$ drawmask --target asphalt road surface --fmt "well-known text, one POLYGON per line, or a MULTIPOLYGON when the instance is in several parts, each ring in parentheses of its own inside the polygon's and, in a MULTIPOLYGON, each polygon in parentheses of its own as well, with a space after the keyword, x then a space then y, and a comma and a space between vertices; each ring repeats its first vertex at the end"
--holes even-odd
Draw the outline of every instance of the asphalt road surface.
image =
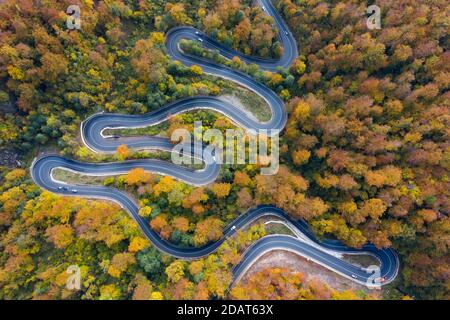
MULTIPOLYGON (((391 282, 397 276, 399 265, 398 257, 392 249, 379 250, 369 243, 360 249, 349 248, 337 241, 320 242, 313 235, 304 221, 295 221, 288 217, 281 209, 270 206, 260 206, 250 210, 230 224, 224 231, 224 236, 219 240, 198 248, 184 248, 176 246, 164 240, 150 227, 148 222, 138 214, 139 208, 135 201, 122 191, 104 186, 72 185, 54 179, 52 173, 55 168, 60 168, 91 176, 103 176, 125 174, 133 168, 141 168, 148 171, 170 176, 193 185, 204 185, 214 182, 220 172, 220 166, 213 155, 204 154, 209 158, 204 159, 205 165, 201 170, 194 170, 165 161, 153 159, 134 160, 111 163, 89 163, 79 162, 56 155, 42 155, 33 162, 31 169, 32 179, 41 187, 58 194, 112 200, 128 211, 154 246, 164 253, 183 259, 193 259, 202 257, 214 252, 231 235, 262 216, 275 216, 290 224, 309 241, 302 240, 286 235, 274 235, 265 237, 254 243, 245 253, 240 263, 234 268, 233 275, 236 281, 262 255, 270 250, 281 249, 297 253, 341 275, 361 284, 369 283, 378 286, 391 282), (375 275, 370 271, 349 263, 332 253, 369 254, 374 256, 380 261, 380 273, 375 275)), ((277 25, 279 39, 284 49, 282 57, 276 60, 264 59, 245 55, 230 49, 210 38, 202 32, 191 27, 178 27, 171 30, 166 34, 166 45, 169 56, 187 66, 197 65, 202 67, 203 72, 234 81, 260 95, 269 104, 272 114, 271 119, 267 122, 258 122, 236 106, 213 97, 199 96, 179 100, 165 106, 159 110, 143 115, 131 115, 100 113, 87 118, 81 125, 81 134, 84 144, 94 152, 103 153, 115 153, 118 146, 124 144, 133 149, 154 149, 172 152, 173 146, 166 138, 149 136, 141 137, 117 137, 104 135, 105 129, 136 128, 150 126, 163 122, 174 115, 196 109, 209 109, 217 111, 225 115, 242 128, 249 130, 268 130, 268 135, 284 128, 287 118, 283 101, 272 90, 243 73, 217 64, 208 60, 183 53, 179 48, 179 44, 182 39, 197 41, 207 49, 217 50, 228 59, 237 56, 244 62, 257 64, 263 70, 274 71, 281 67, 288 68, 297 56, 297 45, 288 28, 269 0, 261 0, 260 4, 266 13, 273 17, 277 25)), ((203 148, 192 155, 201 157, 203 148)))

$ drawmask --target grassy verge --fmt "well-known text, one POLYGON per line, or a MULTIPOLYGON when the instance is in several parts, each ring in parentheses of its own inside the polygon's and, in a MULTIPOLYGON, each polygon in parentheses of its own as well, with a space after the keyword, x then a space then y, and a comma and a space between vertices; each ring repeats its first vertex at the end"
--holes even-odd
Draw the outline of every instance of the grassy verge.
POLYGON ((238 100, 245 110, 252 114, 258 121, 265 122, 269 121, 271 117, 271 111, 268 105, 264 99, 257 94, 253 92, 239 86, 234 85, 227 81, 223 81, 223 85, 221 81, 222 92, 222 96, 229 96, 234 99, 238 100))
POLYGON ((92 176, 88 176, 75 173, 66 170, 60 169, 56 169, 53 171, 53 175, 55 179, 72 184, 80 184, 99 185, 103 185, 103 182, 109 177, 105 176, 100 177, 92 176))
POLYGON ((296 236, 287 226, 282 223, 273 221, 274 220, 266 220, 265 227, 267 234, 279 234, 292 236, 296 237, 296 236))
POLYGON ((158 135, 165 136, 165 132, 169 127, 169 123, 166 121, 164 122, 154 126, 149 126, 141 128, 119 129, 112 130, 110 129, 105 130, 105 135, 129 136, 144 136, 142 135, 154 136, 158 135))

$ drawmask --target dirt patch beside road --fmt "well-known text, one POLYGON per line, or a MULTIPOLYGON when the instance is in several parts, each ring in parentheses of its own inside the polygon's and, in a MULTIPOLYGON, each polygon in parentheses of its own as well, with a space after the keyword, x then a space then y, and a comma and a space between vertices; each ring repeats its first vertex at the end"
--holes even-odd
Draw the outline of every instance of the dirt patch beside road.
POLYGON ((301 272, 305 277, 305 281, 315 278, 327 284, 332 288, 340 291, 350 289, 355 290, 360 290, 373 295, 381 293, 381 290, 371 290, 364 286, 357 284, 352 281, 341 276, 327 269, 296 254, 287 251, 279 250, 275 250, 265 254, 252 265, 241 280, 245 282, 249 275, 267 268, 285 267, 295 272, 301 272))

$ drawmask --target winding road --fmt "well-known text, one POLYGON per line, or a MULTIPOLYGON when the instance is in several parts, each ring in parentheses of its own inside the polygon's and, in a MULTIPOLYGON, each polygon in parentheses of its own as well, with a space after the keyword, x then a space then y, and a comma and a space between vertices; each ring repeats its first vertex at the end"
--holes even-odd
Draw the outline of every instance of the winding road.
MULTIPOLYGON (((214 154, 209 156, 201 170, 194 170, 157 159, 148 159, 109 163, 86 163, 64 158, 58 155, 43 155, 34 160, 31 169, 31 175, 36 184, 49 191, 59 194, 112 200, 128 211, 154 246, 164 253, 183 259, 193 259, 202 257, 214 252, 231 235, 263 216, 272 216, 288 223, 303 235, 302 239, 284 235, 267 236, 254 243, 245 253, 239 264, 234 267, 233 274, 234 280, 238 280, 255 261, 266 252, 278 249, 292 251, 360 284, 370 283, 376 287, 389 283, 397 276, 400 261, 394 251, 390 249, 379 250, 369 243, 360 249, 352 249, 337 241, 318 241, 311 232, 305 222, 293 220, 280 209, 272 206, 259 206, 240 216, 224 230, 224 235, 220 240, 198 248, 184 248, 173 245, 160 237, 138 213, 139 208, 135 200, 122 191, 104 186, 71 185, 53 178, 53 169, 60 168, 89 176, 101 176, 125 174, 133 168, 141 168, 148 171, 170 176, 193 185, 205 185, 215 181, 220 171, 220 165, 215 161, 214 154), (347 262, 340 257, 340 253, 355 254, 370 254, 380 261, 380 273, 373 276, 370 271, 347 262)), ((240 127, 256 130, 265 129, 270 136, 272 130, 282 130, 286 124, 287 116, 283 102, 276 93, 242 72, 225 67, 208 60, 183 53, 179 47, 180 40, 187 39, 197 41, 206 48, 217 50, 228 59, 237 56, 244 62, 257 64, 263 70, 275 71, 278 67, 289 67, 297 55, 297 44, 285 23, 269 0, 260 0, 260 4, 265 12, 273 17, 277 26, 279 39, 284 49, 282 56, 276 60, 263 59, 245 55, 230 49, 210 38, 202 32, 191 27, 178 27, 170 30, 166 35, 167 55, 187 66, 197 65, 202 67, 203 72, 234 81, 260 95, 268 104, 272 113, 271 119, 263 123, 255 120, 238 107, 214 97, 198 96, 179 100, 165 106, 159 110, 143 115, 108 114, 104 113, 94 114, 81 124, 81 134, 84 144, 94 152, 103 153, 114 153, 119 145, 125 144, 132 149, 154 149, 172 152, 173 145, 167 138, 147 136, 143 137, 111 137, 104 134, 106 129, 137 128, 150 126, 163 122, 173 115, 196 109, 210 109, 224 114, 240 127)))

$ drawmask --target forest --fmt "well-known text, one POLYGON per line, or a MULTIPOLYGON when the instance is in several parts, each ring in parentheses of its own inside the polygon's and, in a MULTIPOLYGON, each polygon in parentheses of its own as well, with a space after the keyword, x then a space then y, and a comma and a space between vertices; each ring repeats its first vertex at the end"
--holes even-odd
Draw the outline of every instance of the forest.
MULTIPOLYGON (((290 216, 308 221, 318 238, 335 238, 356 249, 369 241, 379 248, 395 248, 402 262, 399 276, 379 296, 354 289, 340 290, 282 266, 259 270, 231 288, 233 266, 237 264, 246 248, 269 232, 263 223, 256 223, 226 241, 215 254, 193 261, 183 261, 161 253, 150 244, 132 218, 113 202, 59 196, 43 190, 32 182, 28 168, 37 154, 55 152, 78 160, 94 162, 146 158, 170 159, 168 154, 137 151, 121 146, 114 155, 97 155, 84 146, 79 135, 80 122, 90 115, 100 111, 143 115, 179 98, 201 95, 221 96, 237 90, 236 84, 203 73, 200 67, 186 67, 167 58, 164 33, 174 26, 192 25, 233 49, 264 58, 278 58, 282 51, 273 20, 249 0, 166 1, 161 0, 57 1, 7 0, 0 2, 0 153, 13 152, 21 163, 0 163, 0 299, 336 299, 450 299, 450 142, 450 104, 449 3, 444 0, 376 0, 382 11, 382 29, 370 31, 366 25, 366 0, 273 0, 297 41, 299 56, 290 68, 268 73, 237 59, 226 60, 188 41, 181 46, 190 54, 201 55, 247 73, 276 92, 285 101, 289 119, 280 139, 281 168, 275 177, 260 175, 260 165, 224 165, 216 183, 199 188, 137 168, 124 175, 95 180, 66 172, 60 173, 66 180, 112 186, 132 194, 142 207, 139 213, 166 240, 183 247, 201 246, 221 238, 228 223, 256 204, 272 204, 285 210, 290 216), (82 24, 81 30, 67 30, 65 10, 70 3, 81 6, 82 24), (68 266, 80 265, 82 284, 77 292, 66 289, 68 266)), ((194 120, 203 120, 203 127, 224 130, 235 126, 220 114, 203 110, 174 116, 165 124, 120 134, 158 134, 168 137, 175 128, 192 129, 194 120)))

